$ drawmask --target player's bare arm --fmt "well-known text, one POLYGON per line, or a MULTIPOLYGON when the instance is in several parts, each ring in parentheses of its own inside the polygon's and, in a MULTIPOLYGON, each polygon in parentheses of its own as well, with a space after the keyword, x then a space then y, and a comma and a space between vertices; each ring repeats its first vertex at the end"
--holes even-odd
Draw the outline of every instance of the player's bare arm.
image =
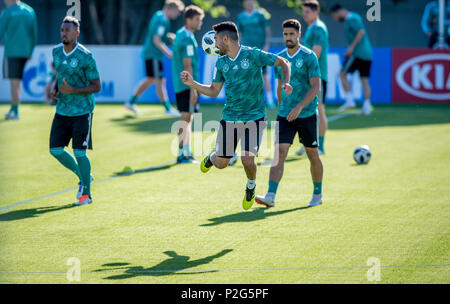
POLYGON ((281 102, 281 88, 282 82, 281 84, 281 79, 278 79, 277 94, 278 102, 278 106, 280 106, 281 102))
POLYGON ((320 45, 314 45, 312 51, 313 49, 313 51, 316 55, 319 60, 322 52, 322 46, 320 45))
POLYGON ((293 89, 291 85, 289 83, 290 81, 291 69, 289 61, 281 57, 278 57, 274 65, 274 66, 278 66, 282 68, 283 84, 282 82, 281 87, 285 92, 285 93, 289 95, 292 93, 293 89))
POLYGON ((153 42, 158 49, 162 52, 170 59, 172 59, 172 52, 163 41, 162 41, 160 36, 158 35, 154 35, 153 38, 153 42))
MULTIPOLYGON (((191 75, 193 75, 192 63, 192 59, 190 58, 183 58, 183 62, 184 70, 188 72, 191 75)), ((193 105, 197 104, 198 98, 198 94, 196 90, 195 89, 191 89, 190 92, 190 104, 193 105)))
POLYGON ((300 114, 303 108, 309 104, 318 94, 320 90, 321 84, 321 82, 320 77, 314 77, 310 79, 310 83, 311 87, 304 98, 290 113, 287 118, 288 121, 291 122, 295 120, 300 114))
POLYGON ((362 30, 359 30, 354 40, 348 48, 346 52, 344 54, 345 57, 349 57, 352 56, 354 49, 363 38, 365 34, 365 30, 364 29, 360 29, 362 30))
POLYGON ((89 85, 88 85, 84 87, 73 87, 68 84, 65 78, 63 80, 64 82, 65 83, 59 86, 59 91, 64 94, 78 94, 87 95, 96 93, 100 92, 101 88, 101 83, 100 78, 95 79, 90 81, 89 85))
POLYGON ((264 47, 264 51, 268 51, 269 47, 270 47, 271 31, 271 30, 270 26, 269 26, 265 28, 266 39, 264 47))
POLYGON ((189 72, 185 71, 183 71, 180 75, 181 78, 183 83, 191 88, 196 90, 201 94, 214 98, 217 97, 222 89, 224 83, 212 82, 211 85, 204 85, 194 81, 192 76, 189 72))

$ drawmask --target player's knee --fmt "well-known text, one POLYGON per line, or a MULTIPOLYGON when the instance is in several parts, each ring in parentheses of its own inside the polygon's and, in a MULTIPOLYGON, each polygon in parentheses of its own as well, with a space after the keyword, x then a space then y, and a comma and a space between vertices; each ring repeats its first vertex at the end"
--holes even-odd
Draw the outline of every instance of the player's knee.
POLYGON ((250 156, 242 156, 241 159, 241 161, 244 167, 249 167, 254 165, 254 157, 250 156))
POLYGON ((86 151, 87 150, 74 149, 74 154, 76 158, 80 158, 85 157, 87 156, 86 151))
POLYGON ((56 157, 64 153, 64 148, 50 148, 50 150, 49 151, 52 156, 56 157))

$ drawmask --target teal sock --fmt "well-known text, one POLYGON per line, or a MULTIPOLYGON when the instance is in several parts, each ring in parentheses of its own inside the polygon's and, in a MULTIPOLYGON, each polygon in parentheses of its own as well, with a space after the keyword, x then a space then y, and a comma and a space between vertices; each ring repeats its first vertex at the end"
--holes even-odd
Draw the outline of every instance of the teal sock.
POLYGON ((320 149, 323 153, 324 151, 324 136, 319 136, 319 151, 320 149))
POLYGON ((163 103, 163 104, 166 110, 169 111, 171 107, 170 101, 166 101, 164 102, 163 103))
POLYGON ((74 157, 69 153, 62 148, 51 148, 50 151, 51 155, 52 155, 64 166, 70 170, 77 175, 80 180, 81 180, 81 175, 80 173, 78 164, 74 157))
POLYGON ((319 183, 313 182, 314 186, 314 194, 322 194, 322 182, 317 182, 319 183))
POLYGON ((129 104, 134 105, 132 104, 136 104, 138 97, 136 96, 132 96, 129 101, 129 104))
POLYGON ((183 156, 184 154, 184 146, 179 146, 178 156, 179 158, 183 156))
POLYGON ((74 153, 78 162, 78 165, 81 176, 81 181, 83 185, 83 191, 82 195, 87 195, 91 198, 91 193, 90 189, 91 183, 91 166, 90 161, 87 155, 85 150, 74 150, 74 153))
POLYGON ((187 156, 192 156, 192 153, 190 148, 190 144, 185 145, 183 147, 184 155, 187 156))
POLYGON ((269 181, 269 185, 268 192, 276 194, 278 187, 279 184, 277 182, 270 180, 269 181))
POLYGON ((11 105, 11 107, 10 112, 14 112, 16 115, 18 112, 18 105, 11 105))

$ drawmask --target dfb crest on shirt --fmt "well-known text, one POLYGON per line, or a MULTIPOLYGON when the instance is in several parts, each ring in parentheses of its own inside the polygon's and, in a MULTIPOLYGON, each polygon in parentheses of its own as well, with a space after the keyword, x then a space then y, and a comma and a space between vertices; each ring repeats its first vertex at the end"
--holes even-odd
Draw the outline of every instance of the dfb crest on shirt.
POLYGON ((226 73, 229 71, 229 65, 227 64, 226 63, 223 67, 223 72, 226 73))
POLYGON ((295 64, 297 68, 301 68, 303 65, 303 60, 301 59, 297 59, 296 64, 295 64))
POLYGON ((249 67, 249 60, 247 59, 245 59, 241 61, 241 68, 244 69, 248 69, 249 67))
POLYGON ((78 59, 74 58, 70 61, 70 65, 72 68, 76 68, 78 65, 78 59))

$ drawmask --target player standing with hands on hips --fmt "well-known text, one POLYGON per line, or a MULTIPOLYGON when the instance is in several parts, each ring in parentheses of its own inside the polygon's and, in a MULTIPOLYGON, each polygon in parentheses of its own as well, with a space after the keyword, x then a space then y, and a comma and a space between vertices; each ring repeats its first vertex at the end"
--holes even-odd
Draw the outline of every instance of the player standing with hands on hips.
POLYGON ((233 22, 223 22, 214 26, 216 46, 219 50, 220 56, 216 63, 212 85, 204 85, 195 81, 189 72, 183 71, 180 76, 184 84, 196 90, 200 93, 212 97, 217 97, 225 84, 226 90, 226 103, 223 110, 215 149, 200 163, 200 168, 203 173, 207 172, 214 166, 219 169, 223 169, 227 167, 235 152, 238 142, 241 141, 241 160, 247 176, 247 184, 243 202, 243 210, 249 210, 254 203, 255 193, 257 166, 255 162, 264 130, 267 125, 262 66, 280 66, 283 77, 281 87, 287 95, 292 93, 292 88, 290 84, 290 65, 286 59, 259 49, 240 45, 237 27, 233 22))

